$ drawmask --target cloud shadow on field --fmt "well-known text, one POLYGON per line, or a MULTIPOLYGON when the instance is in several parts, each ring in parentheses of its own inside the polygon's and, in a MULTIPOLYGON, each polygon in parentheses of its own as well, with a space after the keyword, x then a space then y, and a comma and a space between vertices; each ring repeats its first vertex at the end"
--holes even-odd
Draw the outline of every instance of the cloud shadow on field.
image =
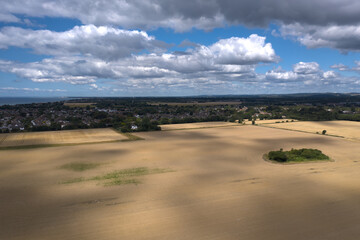
POLYGON ((334 140, 324 137, 283 137, 281 138, 272 138, 274 139, 266 138, 259 138, 251 139, 251 143, 248 144, 248 147, 253 149, 264 148, 264 146, 267 148, 284 148, 288 147, 292 148, 292 145, 295 149, 298 146, 318 146, 322 145, 326 146, 335 144, 334 140))
MULTIPOLYGON (((360 197, 360 193, 351 188, 344 188, 341 181, 338 185, 321 178, 320 174, 298 174, 309 168, 279 168, 270 166, 261 160, 262 153, 275 148, 308 147, 313 145, 317 148, 336 146, 337 139, 307 134, 292 132, 288 135, 273 129, 268 130, 265 135, 259 135, 265 131, 256 127, 246 133, 241 128, 237 130, 227 129, 224 134, 214 135, 215 131, 191 130, 148 133, 152 136, 149 140, 136 142, 56 148, 46 151, 58 151, 59 155, 45 160, 60 163, 71 160, 92 158, 102 160, 126 157, 124 163, 136 165, 144 162, 134 161, 144 154, 153 154, 155 164, 164 167, 170 167, 177 172, 156 176, 150 179, 151 184, 131 185, 105 188, 101 186, 88 186, 82 183, 68 186, 58 185, 54 189, 48 189, 52 185, 31 186, 27 181, 35 184, 49 181, 49 174, 42 171, 34 171, 26 175, 14 173, 6 180, 10 183, 16 180, 16 184, 5 187, 5 182, 0 185, 1 214, 0 225, 0 239, 6 239, 26 236, 30 239, 53 238, 52 233, 57 232, 56 237, 65 239, 70 237, 108 239, 127 238, 121 235, 133 231, 133 239, 141 238, 137 234, 146 233, 147 239, 173 238, 177 237, 191 239, 212 238, 225 239, 305 239, 341 239, 341 234, 354 233, 360 234, 356 224, 360 219, 360 212, 356 204, 360 197), (114 205, 106 206, 108 200, 114 201, 114 205), (69 190, 63 195, 65 188, 69 190), (256 179, 256 183, 250 179, 256 179)), ((343 171, 340 180, 349 178, 343 171)), ((350 147, 359 145, 353 143, 350 147)))
POLYGON ((101 149, 101 144, 99 145, 93 145, 94 147, 89 149, 85 147, 77 148, 76 148, 75 152, 74 150, 70 151, 67 151, 62 154, 62 158, 65 159, 69 159, 67 158, 74 159, 83 160, 85 161, 90 158, 95 158, 99 161, 105 161, 108 159, 113 159, 115 155, 116 157, 120 157, 129 151, 124 148, 118 149, 112 148, 110 149, 106 147, 103 148, 105 149, 101 149))

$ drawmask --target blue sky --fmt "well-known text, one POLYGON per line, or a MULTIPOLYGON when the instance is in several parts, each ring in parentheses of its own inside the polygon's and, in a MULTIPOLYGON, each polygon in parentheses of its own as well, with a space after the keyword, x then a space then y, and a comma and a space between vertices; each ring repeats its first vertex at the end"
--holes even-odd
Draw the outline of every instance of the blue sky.
POLYGON ((0 12, 0 96, 172 96, 214 94, 244 94, 318 92, 360 92, 360 3, 351 0, 339 1, 320 0, 315 3, 305 0, 300 2, 291 0, 285 5, 279 0, 241 1, 221 0, 175 1, 152 0, 147 2, 135 0, 130 2, 121 0, 97 1, 84 0, 78 3, 68 0, 52 1, 44 0, 32 1, 18 0, 5 3, 0 12))

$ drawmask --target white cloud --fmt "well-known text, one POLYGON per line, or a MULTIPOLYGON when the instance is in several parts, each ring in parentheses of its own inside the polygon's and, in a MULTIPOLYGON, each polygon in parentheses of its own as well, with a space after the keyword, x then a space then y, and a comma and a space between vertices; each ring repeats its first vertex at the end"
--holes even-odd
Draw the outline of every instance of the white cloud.
POLYGON ((167 92, 170 88, 172 92, 180 91, 193 92, 197 89, 208 92, 216 92, 216 89, 221 89, 218 93, 228 88, 235 92, 241 85, 242 89, 251 89, 254 93, 260 89, 292 88, 296 89, 306 85, 311 86, 319 86, 330 83, 339 84, 353 84, 359 79, 351 78, 345 78, 333 71, 324 72, 316 62, 300 62, 294 65, 292 71, 286 71, 278 68, 261 75, 255 72, 256 66, 260 63, 277 63, 279 59, 270 43, 266 43, 265 38, 254 34, 246 38, 234 37, 220 40, 208 46, 196 44, 192 44, 183 52, 164 53, 157 50, 158 42, 145 32, 121 30, 110 27, 97 27, 93 25, 77 27, 65 32, 54 32, 46 30, 35 31, 18 28, 3 28, 0 32, 0 46, 4 47, 13 46, 32 48, 35 52, 50 54, 55 57, 35 62, 23 63, 0 60, 0 71, 13 73, 20 77, 29 79, 35 82, 63 82, 71 84, 87 84, 92 90, 104 90, 111 91, 109 86, 115 85, 114 89, 122 89, 151 91, 156 89, 167 92), (133 54, 131 53, 146 49, 156 52, 133 54), (121 50, 126 46, 130 46, 131 50, 121 50), (99 86, 99 80, 103 83, 99 86))
POLYGON ((355 85, 359 78, 341 76, 341 75, 334 71, 323 71, 320 67, 318 63, 314 62, 300 62, 293 65, 293 71, 285 71, 281 68, 279 68, 269 71, 265 74, 267 80, 273 83, 279 83, 294 84, 299 86, 303 85, 314 86, 318 86, 327 85, 331 83, 335 86, 338 84, 342 84, 355 85))
POLYGON ((330 79, 338 77, 338 74, 336 72, 332 71, 327 71, 323 73, 323 77, 326 79, 330 79))
POLYGON ((215 61, 219 64, 232 64, 237 65, 254 64, 260 62, 276 62, 279 58, 272 47, 271 43, 265 43, 265 37, 262 37, 255 34, 251 34, 248 38, 243 38, 233 37, 228 39, 224 39, 220 40, 216 43, 210 46, 209 49, 214 57, 215 61))
POLYGON ((295 73, 302 74, 311 74, 318 73, 320 71, 319 64, 315 62, 299 62, 293 66, 293 70, 295 73))
POLYGON ((108 61, 130 56, 135 53, 145 50, 160 52, 166 44, 156 40, 155 38, 142 31, 133 31, 123 30, 111 27, 103 26, 86 25, 82 26, 76 26, 72 29, 64 32, 58 32, 47 30, 34 30, 15 27, 6 27, 0 30, 0 48, 6 48, 10 46, 25 48, 31 48, 36 53, 41 54, 59 56, 80 55, 90 56, 103 59, 108 61))
POLYGON ((96 0, 84 0, 75 2, 71 0, 60 0, 56 1, 46 0, 31 1, 27 0, 2 1, 0 12, 0 21, 7 22, 25 22, 18 16, 35 17, 60 17, 78 19, 84 24, 88 24, 112 26, 119 26, 126 29, 139 29, 170 28, 180 32, 190 30, 194 28, 209 30, 219 27, 238 24, 250 27, 256 26, 266 28, 272 23, 280 24, 282 36, 291 36, 309 48, 328 47, 334 48, 344 51, 360 51, 359 39, 360 33, 360 2, 356 0, 301 0, 287 0, 285 5, 283 0, 243 0, 239 1, 229 0, 145 0, 96 0))
POLYGON ((261 62, 276 62, 279 58, 276 54, 270 43, 265 43, 265 38, 255 34, 245 38, 239 38, 235 37, 227 39, 222 39, 215 43, 207 47, 207 46, 200 45, 194 49, 190 49, 182 54, 174 54, 168 53, 159 55, 155 54, 136 56, 133 64, 140 64, 147 67, 156 67, 160 69, 166 69, 169 71, 173 71, 186 74, 202 72, 237 73, 236 72, 240 73, 253 71, 255 65, 261 62))
POLYGON ((265 76, 267 77, 265 78, 271 81, 279 81, 284 82, 293 81, 298 79, 298 77, 297 73, 290 71, 284 71, 281 69, 275 69, 277 70, 273 70, 266 72, 265 76))
POLYGON ((335 64, 331 66, 331 68, 340 70, 341 71, 345 71, 349 70, 348 66, 347 66, 343 64, 335 64))
POLYGON ((66 92, 66 90, 60 89, 48 89, 32 88, 23 88, 7 87, 1 87, 0 90, 1 92, 1 90, 6 91, 17 91, 34 92, 66 92))
MULTIPOLYGON (((279 60, 271 44, 265 42, 266 38, 254 34, 246 38, 233 37, 226 39, 221 39, 217 42, 209 46, 199 45, 184 52, 166 53, 161 53, 161 47, 166 45, 142 31, 128 31, 102 26, 88 25, 84 26, 78 26, 68 31, 62 32, 57 32, 46 30, 33 30, 14 27, 5 27, 0 32, 0 48, 5 48, 12 46, 33 49, 35 53, 57 56, 54 60, 46 59, 41 62, 27 64, 33 68, 24 73, 22 68, 13 67, 11 71, 32 79, 46 79, 47 72, 57 71, 60 66, 55 67, 56 62, 65 64, 70 72, 79 71, 72 68, 85 66, 81 61, 89 61, 86 65, 92 67, 82 70, 86 72, 97 71, 96 75, 101 75, 105 78, 123 76, 122 72, 133 72, 132 77, 143 77, 156 75, 160 77, 171 71, 182 73, 191 73, 207 71, 228 72, 243 72, 250 67, 239 67, 247 65, 254 65, 262 62, 266 63, 275 62, 279 60), (132 55, 145 49, 150 50, 151 54, 132 55), (76 60, 72 66, 68 66, 70 61, 76 60), (120 69, 125 66, 129 69, 120 69)), ((66 79, 67 73, 63 73, 66 79)))
POLYGON ((297 92, 311 88, 312 91, 319 90, 338 90, 350 87, 358 90, 359 78, 353 77, 345 77, 333 71, 323 71, 319 67, 317 73, 314 69, 317 63, 306 63, 302 62, 295 64, 292 71, 286 71, 280 68, 275 69, 263 74, 255 73, 255 65, 212 65, 211 70, 194 72, 184 68, 174 70, 172 64, 164 64, 162 56, 143 55, 124 59, 114 62, 108 62, 98 59, 74 57, 52 59, 48 59, 35 63, 19 63, 0 61, 0 70, 7 69, 11 66, 10 71, 21 77, 27 77, 36 82, 62 81, 72 84, 87 84, 92 90, 102 90, 118 92, 126 93, 131 92, 140 94, 145 92, 152 95, 170 93, 174 94, 184 92, 196 94, 205 92, 210 93, 216 93, 232 91, 251 91, 255 93, 264 90, 279 92, 287 90, 297 92), (337 85, 335 89, 329 88, 337 85), (303 66, 312 66, 307 68, 303 66))
POLYGON ((270 80, 281 82, 291 81, 306 82, 307 84, 312 83, 315 81, 320 81, 325 75, 329 77, 333 72, 332 71, 328 72, 325 74, 320 68, 319 64, 316 62, 300 62, 295 64, 294 63, 292 71, 285 71, 281 68, 279 68, 269 71, 265 74, 267 79, 270 80))
POLYGON ((158 54, 152 53, 139 55, 135 55, 111 61, 104 59, 85 54, 81 56, 74 55, 68 56, 58 56, 54 58, 43 59, 42 61, 27 63, 20 63, 5 61, 0 61, 0 70, 13 73, 23 78, 27 78, 37 82, 65 82, 73 84, 94 84, 97 79, 113 79, 117 81, 123 81, 127 79, 166 78, 182 79, 185 78, 197 78, 212 75, 229 79, 233 78, 237 80, 247 78, 254 74, 256 64, 263 62, 276 62, 279 58, 272 48, 271 44, 265 43, 265 38, 257 35, 252 35, 247 38, 237 38, 223 39, 209 46, 200 45, 196 48, 192 48, 181 54, 167 53, 158 54))
POLYGON ((331 66, 331 68, 336 69, 338 69, 340 71, 349 71, 360 73, 360 61, 355 61, 355 66, 353 67, 347 66, 343 64, 335 64, 331 66))

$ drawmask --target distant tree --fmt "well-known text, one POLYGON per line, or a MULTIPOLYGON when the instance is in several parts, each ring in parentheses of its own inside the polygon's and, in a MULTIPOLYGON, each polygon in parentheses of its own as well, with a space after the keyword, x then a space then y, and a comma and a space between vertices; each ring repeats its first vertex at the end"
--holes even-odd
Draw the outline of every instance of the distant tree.
POLYGON ((325 130, 323 130, 322 133, 322 135, 325 135, 327 131, 325 130))

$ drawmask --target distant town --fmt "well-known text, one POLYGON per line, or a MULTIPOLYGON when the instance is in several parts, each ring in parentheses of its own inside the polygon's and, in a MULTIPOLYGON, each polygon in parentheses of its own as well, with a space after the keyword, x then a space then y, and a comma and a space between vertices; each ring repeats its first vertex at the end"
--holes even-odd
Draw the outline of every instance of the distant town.
POLYGON ((0 106, 0 131, 4 133, 26 131, 44 131, 111 127, 126 132, 161 130, 159 125, 168 124, 215 121, 225 121, 234 122, 253 121, 265 119, 293 119, 305 121, 340 120, 360 121, 360 96, 356 94, 295 94, 291 95, 262 95, 252 96, 182 97, 160 98, 84 98, 48 103, 41 103, 10 105, 0 106))

